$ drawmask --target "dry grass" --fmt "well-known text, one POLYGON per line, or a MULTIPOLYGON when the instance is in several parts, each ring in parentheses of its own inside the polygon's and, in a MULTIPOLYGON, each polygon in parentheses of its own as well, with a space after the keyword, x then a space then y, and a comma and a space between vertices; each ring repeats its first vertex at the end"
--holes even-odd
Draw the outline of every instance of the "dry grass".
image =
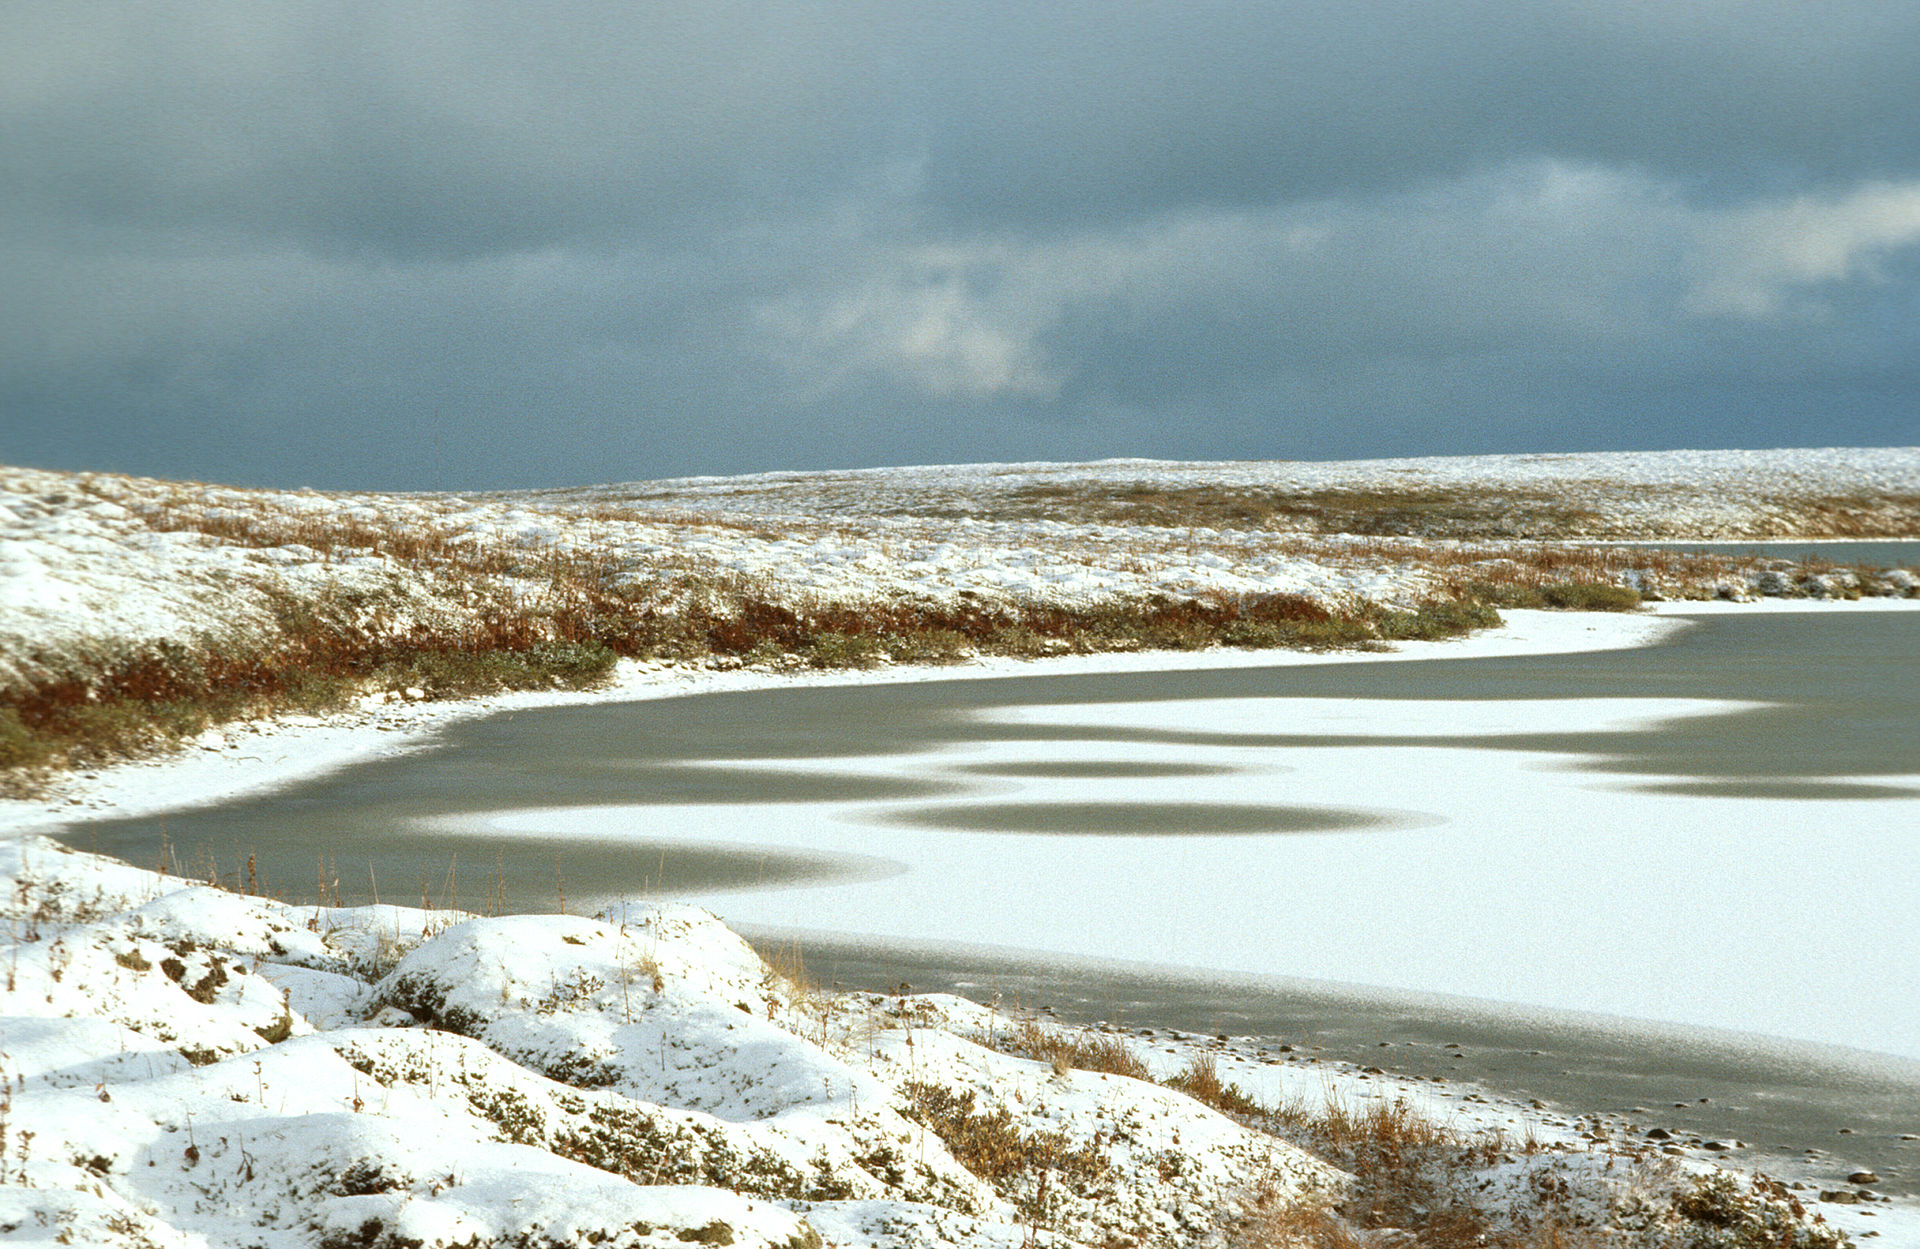
POLYGON ((1242 1214, 1229 1224, 1221 1241, 1224 1249, 1368 1249, 1372 1239, 1363 1240, 1354 1228, 1332 1211, 1322 1206, 1282 1200, 1270 1190, 1257 1197, 1242 1214))
POLYGON ((1165 1085, 1233 1117, 1267 1127, 1296 1118, 1298 1111, 1270 1107, 1251 1098, 1235 1085, 1221 1081, 1213 1054, 1203 1052, 1193 1055, 1185 1069, 1164 1081, 1165 1085))
POLYGON ((797 942, 758 944, 755 949, 768 969, 768 987, 775 989, 779 998, 784 1000, 789 1016, 788 1022, 793 1031, 824 1045, 828 1042, 837 995, 819 984, 809 974, 797 942))
POLYGON ((1761 538, 1789 532, 1797 537, 1891 537, 1920 535, 1920 494, 1875 491, 1816 497, 1782 496, 1749 500, 1750 521, 1692 534, 1649 533, 1648 499, 1668 496, 1684 508, 1698 499, 1698 490, 1592 481, 1578 491, 1513 487, 1299 488, 1094 481, 1022 486, 983 498, 898 505, 893 515, 1002 521, 1043 519, 1071 523, 1453 539, 1527 539, 1675 537, 1761 538), (1643 505, 1636 509, 1609 506, 1615 502, 1643 505))
POLYGON ((1316 649, 1377 644, 1382 639, 1449 636, 1498 622, 1490 610, 1443 600, 1406 613, 1367 608, 1341 616, 1302 596, 1116 599, 1084 608, 1035 603, 780 603, 736 586, 638 585, 617 581, 603 565, 549 566, 551 592, 530 599, 467 588, 464 614, 397 624, 395 606, 367 596, 341 594, 320 602, 277 597, 269 635, 189 644, 165 642, 115 656, 31 656, 42 677, 0 694, 0 788, 31 793, 50 769, 91 766, 167 747, 219 723, 286 712, 321 712, 341 707, 368 690, 416 691, 428 698, 461 697, 510 689, 587 687, 605 678, 620 656, 726 666, 750 663, 819 668, 867 667, 891 662, 948 663, 981 653, 1024 657, 1108 651, 1290 646, 1316 649))
POLYGON ((1535 537, 1583 535, 1604 528, 1605 517, 1554 492, 1449 488, 1291 490, 1275 488, 1090 483, 1083 485, 1026 487, 995 500, 994 518, 1040 518, 1080 522, 1188 528, 1280 530, 1384 536, 1459 537, 1535 537))
POLYGON ((1621 1242, 1600 1229, 1575 1227, 1546 1218, 1526 1228, 1505 1227, 1466 1211, 1450 1211, 1426 1220, 1424 1225, 1385 1242, 1325 1207, 1308 1204, 1291 1204, 1270 1196, 1256 1202, 1226 1228, 1221 1240, 1222 1249, 1365 1249, 1388 1244, 1400 1249, 1615 1249, 1621 1242))
POLYGON ((1048 1199, 1050 1189, 1082 1190, 1106 1178, 1111 1166, 1096 1148, 1074 1145, 1062 1133, 1022 1128, 1008 1109, 978 1110, 975 1091, 956 1092, 939 1084, 912 1081, 903 1086, 903 1113, 938 1136, 958 1162, 1015 1204, 1031 1222, 1044 1223, 1049 1212, 1048 1199))
POLYGON ((1119 1075, 1140 1080, 1150 1080, 1150 1072, 1122 1038, 1085 1030, 1050 1027, 1032 1020, 1022 1020, 1008 1033, 995 1035, 992 1039, 994 1049, 1048 1064, 1061 1071, 1072 1069, 1119 1075))

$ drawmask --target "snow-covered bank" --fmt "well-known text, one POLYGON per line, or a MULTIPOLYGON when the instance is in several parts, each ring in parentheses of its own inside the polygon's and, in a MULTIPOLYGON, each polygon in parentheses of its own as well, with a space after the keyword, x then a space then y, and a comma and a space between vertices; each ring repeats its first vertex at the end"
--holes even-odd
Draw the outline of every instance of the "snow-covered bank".
POLYGON ((1189 464, 987 465, 748 476, 475 496, 286 493, 0 466, 0 679, 20 680, 76 654, 104 656, 141 646, 267 637, 283 627, 288 605, 350 606, 353 626, 389 634, 482 625, 509 611, 540 618, 586 587, 640 609, 710 608, 719 589, 746 591, 774 602, 1079 603, 1147 596, 1294 594, 1328 604, 1407 603, 1460 584, 1577 574, 1677 597, 1910 594, 1919 583, 1904 573, 1889 581, 1794 576, 1768 561, 1670 557, 1618 548, 1541 546, 1521 522, 1538 493, 1615 537, 1818 534, 1910 537, 1920 533, 1920 449, 1899 448, 1408 460, 1321 464, 1189 464), (1212 503, 1254 490, 1339 495, 1344 510, 1209 512, 1212 503), (1127 511, 1172 489, 1201 508, 1192 516, 1127 511), (1088 517, 1065 505, 1086 496, 1121 508, 1088 517))
POLYGON ((765 515, 826 514, 842 516, 1103 518, 1150 524, 1149 518, 1256 518, 1272 527, 1327 532, 1423 534, 1454 537, 1783 538, 1810 536, 1914 536, 1920 517, 1920 447, 1484 455, 1320 462, 1185 462, 1125 459, 1086 464, 1016 463, 759 474, 724 478, 693 478, 546 492, 552 498, 717 507, 765 515))
MULTIPOLYGON (((1742 1219, 1810 1249, 1836 1244, 1784 1186, 1751 1186, 1643 1138, 1614 1140, 1587 1123, 1354 1073, 1212 1050, 1197 1038, 1117 1038, 1034 1061, 1035 1031, 957 998, 829 996, 778 975, 707 914, 686 906, 623 908, 595 920, 561 916, 478 919, 392 907, 341 910, 287 905, 210 890, 30 839, 0 846, 11 934, 0 1011, 0 1231, 23 1242, 140 1246, 228 1245, 438 1249, 489 1246, 968 1246, 1235 1243, 1235 1218, 1298 1211, 1363 1227, 1470 1217, 1500 1244, 1536 1244, 1539 1228, 1615 1232, 1613 1243, 1655 1248, 1742 1219), (1404 1123, 1391 1103, 1410 1098, 1451 1119, 1454 1142, 1395 1137, 1396 1155, 1420 1159, 1411 1172, 1379 1171, 1362 1146, 1346 1172, 1175 1090, 1107 1070, 1125 1055, 1140 1076, 1214 1071, 1289 1106, 1281 1121, 1308 1138, 1332 1120, 1404 1123)), ((1912 1211, 1847 1191, 1853 1203, 1824 1210, 1862 1230, 1911 1231, 1912 1211)))

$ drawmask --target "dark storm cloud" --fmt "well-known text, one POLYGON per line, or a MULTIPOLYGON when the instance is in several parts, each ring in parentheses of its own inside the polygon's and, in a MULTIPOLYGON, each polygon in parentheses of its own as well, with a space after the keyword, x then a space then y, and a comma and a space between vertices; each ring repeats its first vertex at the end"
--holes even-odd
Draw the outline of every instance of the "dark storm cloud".
POLYGON ((1339 454, 1738 442, 1913 441, 1920 199, 1920 7, 1873 2, 1431 0, 1241 3, 520 5, 8 5, 0 81, 0 458, 195 476, 393 486, 486 485, 786 466, 1020 456, 1339 454))
POLYGON ((5 157, 14 201, 43 212, 139 225, 199 222, 410 253, 542 246, 557 240, 613 237, 677 215, 831 196, 896 161, 921 161, 928 205, 986 225, 1143 211, 1193 202, 1258 202, 1399 188, 1528 155, 1627 165, 1736 193, 1756 184, 1911 175, 1920 163, 1920 8, 1882 3, 1543 3, 1539 0, 1233 4, 704 4, 664 17, 659 6, 232 5, 30 9, 9 37, 5 157))

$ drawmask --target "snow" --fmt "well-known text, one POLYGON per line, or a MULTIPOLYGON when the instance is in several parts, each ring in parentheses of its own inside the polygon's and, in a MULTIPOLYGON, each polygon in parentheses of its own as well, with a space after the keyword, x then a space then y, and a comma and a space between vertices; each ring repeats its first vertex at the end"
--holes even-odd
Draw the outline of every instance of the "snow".
MULTIPOLYGON (((1077 1072, 1064 1076, 942 1030, 937 1004, 902 1023, 882 1000, 819 1003, 781 980, 709 914, 689 906, 633 907, 599 920, 557 915, 483 919, 391 907, 327 910, 225 894, 28 839, 0 846, 13 932, 0 1008, 0 1063, 6 1082, 0 1227, 64 1233, 85 1243, 307 1245, 330 1237, 404 1243, 675 1244, 722 1224, 721 1244, 810 1246, 809 1216, 840 1232, 877 1221, 948 1226, 953 1244, 1006 1244, 1026 1221, 1008 1195, 975 1178, 901 1109, 908 1082, 971 1088, 1018 1109, 1032 1130, 1105 1141, 1100 1186, 1055 1192, 1049 1222, 1071 1241, 1095 1242, 1124 1224, 1163 1244, 1207 1223, 1256 1180, 1285 1192, 1336 1191, 1343 1176, 1294 1148, 1153 1084, 1077 1072), (1162 1181, 1152 1158, 1171 1136, 1191 1159, 1178 1181, 1162 1181)), ((956 1014, 978 1024, 980 1009, 956 1002, 956 1014)))
MULTIPOLYGON (((1304 1152, 1153 1082, 1039 1062, 1005 1050, 1024 1022, 956 997, 825 995, 777 976, 711 915, 692 905, 624 906, 600 915, 484 918, 396 907, 314 908, 228 894, 28 838, 0 845, 10 931, 0 1003, 0 1231, 23 1242, 123 1245, 541 1245, 944 1246, 1007 1249, 1016 1244, 1193 1244, 1258 1192, 1309 1202, 1338 1201, 1351 1179, 1304 1152), (929 1089, 1093 1162, 991 1181, 972 1173, 908 1112, 929 1089)), ((1488 1218, 1530 1215, 1546 1183, 1561 1214, 1602 1221, 1637 1218, 1715 1168, 1554 1113, 1318 1060, 1286 1062, 1204 1038, 1161 1032, 1149 1042, 1107 1034, 1162 1080, 1204 1059, 1247 1094, 1306 1113, 1400 1101, 1458 1133, 1508 1132, 1465 1177, 1488 1218)), ((1909 1205, 1877 1202, 1830 1210, 1844 1224, 1897 1237, 1920 1229, 1909 1205)))
POLYGON ((1087 464, 1022 463, 901 467, 833 472, 777 472, 724 478, 685 478, 623 486, 547 492, 548 496, 622 498, 655 494, 679 501, 723 501, 730 507, 777 513, 804 499, 807 506, 862 515, 976 503, 984 497, 1049 486, 1117 483, 1165 488, 1198 485, 1216 489, 1367 490, 1399 488, 1551 491, 1578 499, 1622 487, 1655 494, 1643 506, 1671 513, 1677 501, 1688 510, 1672 519, 1701 528, 1745 510, 1741 496, 1839 493, 1845 491, 1911 492, 1920 473, 1920 447, 1635 452, 1437 457, 1337 461, 1197 462, 1119 459, 1087 464))
MULTIPOLYGON (((600 915, 484 918, 398 907, 304 908, 226 893, 70 851, 32 835, 80 815, 121 815, 225 799, 371 757, 429 748, 436 727, 503 709, 787 685, 1352 662, 1354 656, 1241 652, 973 661, 957 669, 805 674, 624 664, 605 690, 496 696, 453 706, 373 699, 339 716, 225 726, 178 755, 70 779, 55 802, 0 804, 0 871, 10 927, 0 1033, 0 1230, 26 1242, 171 1245, 468 1244, 1011 1246, 1194 1241, 1260 1184, 1336 1197, 1349 1180, 1329 1165, 1156 1084, 1037 1063, 982 1044, 1018 1021, 960 999, 831 997, 782 980, 710 912, 757 931, 826 931, 1330 979, 1833 1041, 1920 1056, 1920 1004, 1874 977, 1830 974, 1855 949, 1890 967, 1920 965, 1906 804, 1775 800, 1735 861, 1712 831, 1745 818, 1741 800, 1627 790, 1585 778, 1562 758, 1474 744, 1538 724, 1626 733, 1745 707, 1735 699, 1373 705, 1359 700, 1215 700, 1027 708, 1000 720, 1135 730, 1339 734, 1341 743, 1277 760, 1227 744, 1192 746, 1182 758, 1214 775, 1037 780, 1006 775, 1032 748, 1009 742, 832 762, 835 772, 975 775, 975 794, 890 802, 496 812, 494 834, 579 832, 776 847, 896 864, 900 872, 652 906, 606 897, 600 915), (935 1086, 1104 1158, 1100 1189, 995 1187, 910 1117, 909 1084, 935 1086), (1269 807, 1379 820, 1368 827, 1253 838, 1201 827, 1179 839, 949 829, 988 813, 1014 829, 1058 806, 1172 803, 1255 820, 1269 807), (1482 796, 1536 792, 1550 820, 1482 796), (1721 903, 1684 888, 1711 870, 1721 903)), ((1920 448, 1273 464, 994 465, 710 479, 474 498, 262 492, 0 468, 0 682, 128 648, 260 634, 286 599, 363 595, 404 623, 467 610, 441 586, 398 559, 326 546, 296 521, 415 525, 458 543, 599 553, 625 566, 735 578, 791 596, 1089 602, 1111 594, 1300 593, 1329 602, 1411 602, 1433 586, 1432 572, 1404 550, 1331 540, 1309 550, 1270 535, 989 516, 993 502, 1024 490, 1093 484, 1361 490, 1386 486, 1546 491, 1603 504, 1632 523, 1712 533, 1792 520, 1781 498, 1920 491, 1920 448), (282 540, 252 545, 151 524, 165 510, 286 525, 282 540)), ((1312 1064, 1275 1065, 1195 1037, 1163 1037, 1138 1053, 1163 1078, 1205 1051, 1242 1087, 1270 1101, 1409 1099, 1444 1121, 1533 1132, 1556 1151, 1489 1165, 1488 1201, 1518 1204, 1552 1174, 1596 1217, 1633 1194, 1664 1193, 1706 1163, 1617 1156, 1560 1119, 1475 1094, 1312 1064)), ((1450 643, 1409 643, 1366 662, 1569 652, 1657 641, 1682 611, 1913 610, 1892 579, 1874 600, 1664 605, 1638 617, 1512 612, 1507 627, 1450 643)), ((1887 1244, 1920 1244, 1920 1206, 1822 1207, 1887 1244)), ((1093 759, 1055 742, 1049 760, 1093 759)))

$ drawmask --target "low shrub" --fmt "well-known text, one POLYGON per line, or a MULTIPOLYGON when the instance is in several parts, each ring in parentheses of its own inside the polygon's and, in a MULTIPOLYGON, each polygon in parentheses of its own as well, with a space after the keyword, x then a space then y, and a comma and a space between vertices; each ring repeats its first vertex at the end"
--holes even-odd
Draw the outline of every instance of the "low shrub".
POLYGON ((1374 623, 1380 637, 1391 640, 1441 640, 1462 635, 1475 629, 1497 627, 1502 623, 1496 610, 1484 603, 1472 601, 1434 600, 1419 605, 1412 611, 1381 609, 1374 613, 1374 623))
POLYGON ((1608 584, 1567 582, 1547 585, 1541 589, 1548 606, 1557 609, 1592 611, 1627 611, 1639 609, 1642 601, 1639 592, 1629 587, 1608 584))
POLYGON ((871 668, 891 658, 885 638, 871 635, 829 631, 816 634, 803 645, 800 652, 808 666, 821 669, 844 668, 871 668))
POLYGON ((1674 1201, 1674 1212, 1691 1225, 1685 1244, 1703 1249, 1842 1249, 1852 1242, 1843 1233, 1820 1222, 1809 1222, 1803 1205, 1780 1183, 1756 1175, 1745 1187, 1724 1171, 1690 1178, 1688 1188, 1674 1201))
POLYGON ((1516 609, 1550 609, 1592 611, 1636 611, 1643 603, 1639 592, 1629 587, 1609 583, 1565 581, 1538 583, 1473 581, 1466 584, 1463 592, 1468 598, 1493 607, 1516 609))

